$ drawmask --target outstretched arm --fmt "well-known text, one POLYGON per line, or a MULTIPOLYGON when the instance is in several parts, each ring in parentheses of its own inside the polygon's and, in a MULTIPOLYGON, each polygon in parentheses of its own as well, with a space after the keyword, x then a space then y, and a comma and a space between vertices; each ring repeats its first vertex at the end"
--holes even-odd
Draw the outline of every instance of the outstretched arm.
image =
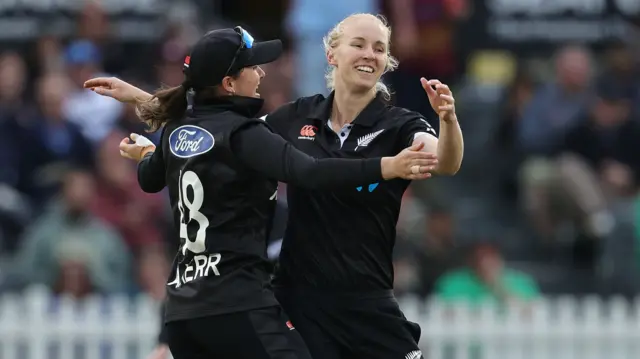
POLYGON ((404 151, 395 157, 360 159, 341 159, 337 158, 317 159, 309 156, 298 150, 292 145, 279 136, 271 132, 264 123, 255 122, 241 128, 233 134, 230 140, 233 152, 243 163, 252 169, 270 178, 310 189, 355 186, 391 178, 422 179, 427 178, 434 162, 434 155, 419 152, 422 146, 416 146, 410 151, 404 151))
POLYGON ((137 104, 151 99, 152 95, 129 83, 120 79, 113 77, 99 77, 88 80, 84 83, 84 87, 93 91, 101 95, 113 98, 121 102, 126 103, 137 104))

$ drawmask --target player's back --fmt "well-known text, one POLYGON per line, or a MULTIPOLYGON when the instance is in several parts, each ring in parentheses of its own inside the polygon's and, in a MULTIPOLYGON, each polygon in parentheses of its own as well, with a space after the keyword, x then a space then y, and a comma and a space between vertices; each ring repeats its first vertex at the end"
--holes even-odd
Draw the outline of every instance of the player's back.
POLYGON ((180 238, 180 247, 172 268, 168 290, 167 320, 176 320, 246 310, 276 304, 269 287, 269 266, 266 254, 266 242, 268 229, 275 206, 276 182, 246 167, 231 152, 230 138, 235 131, 245 125, 259 120, 248 119, 230 111, 219 111, 215 114, 205 111, 182 120, 168 122, 162 136, 162 147, 166 178, 174 219, 180 238))

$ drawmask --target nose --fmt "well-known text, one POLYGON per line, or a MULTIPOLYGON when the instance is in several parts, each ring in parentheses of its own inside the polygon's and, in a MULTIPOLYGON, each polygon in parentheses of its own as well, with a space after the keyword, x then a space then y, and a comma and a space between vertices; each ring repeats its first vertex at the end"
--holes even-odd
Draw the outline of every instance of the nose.
POLYGON ((363 58, 366 59, 373 59, 375 55, 374 53, 374 49, 371 47, 366 47, 363 51, 363 58))
POLYGON ((258 65, 257 69, 256 69, 261 79, 262 78, 266 75, 266 74, 264 70, 259 66, 258 65))

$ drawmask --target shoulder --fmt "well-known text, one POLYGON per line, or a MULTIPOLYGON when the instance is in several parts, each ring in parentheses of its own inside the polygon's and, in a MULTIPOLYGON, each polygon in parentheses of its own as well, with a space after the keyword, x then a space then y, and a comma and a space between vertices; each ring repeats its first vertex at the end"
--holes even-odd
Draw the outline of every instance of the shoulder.
POLYGON ((263 120, 270 122, 288 119, 298 116, 308 114, 315 110, 322 103, 326 100, 325 96, 319 94, 314 96, 302 97, 280 106, 273 112, 262 117, 263 120))
POLYGON ((384 118, 391 120, 400 125, 400 126, 413 121, 424 119, 424 116, 419 113, 405 108, 393 106, 387 106, 383 112, 384 118))
POLYGON ((416 133, 422 132, 437 136, 436 131, 425 116, 417 112, 409 110, 405 108, 392 106, 387 106, 383 114, 384 118, 388 121, 390 126, 397 127, 401 133, 405 133, 408 135, 412 135, 416 133))

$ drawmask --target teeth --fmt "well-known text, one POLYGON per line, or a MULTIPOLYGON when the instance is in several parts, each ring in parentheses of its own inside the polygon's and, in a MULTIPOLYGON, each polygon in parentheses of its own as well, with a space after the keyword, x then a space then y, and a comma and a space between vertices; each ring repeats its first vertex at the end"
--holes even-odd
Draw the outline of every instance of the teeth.
POLYGON ((373 73, 374 71, 372 67, 366 66, 358 66, 356 69, 359 71, 370 73, 373 73))

